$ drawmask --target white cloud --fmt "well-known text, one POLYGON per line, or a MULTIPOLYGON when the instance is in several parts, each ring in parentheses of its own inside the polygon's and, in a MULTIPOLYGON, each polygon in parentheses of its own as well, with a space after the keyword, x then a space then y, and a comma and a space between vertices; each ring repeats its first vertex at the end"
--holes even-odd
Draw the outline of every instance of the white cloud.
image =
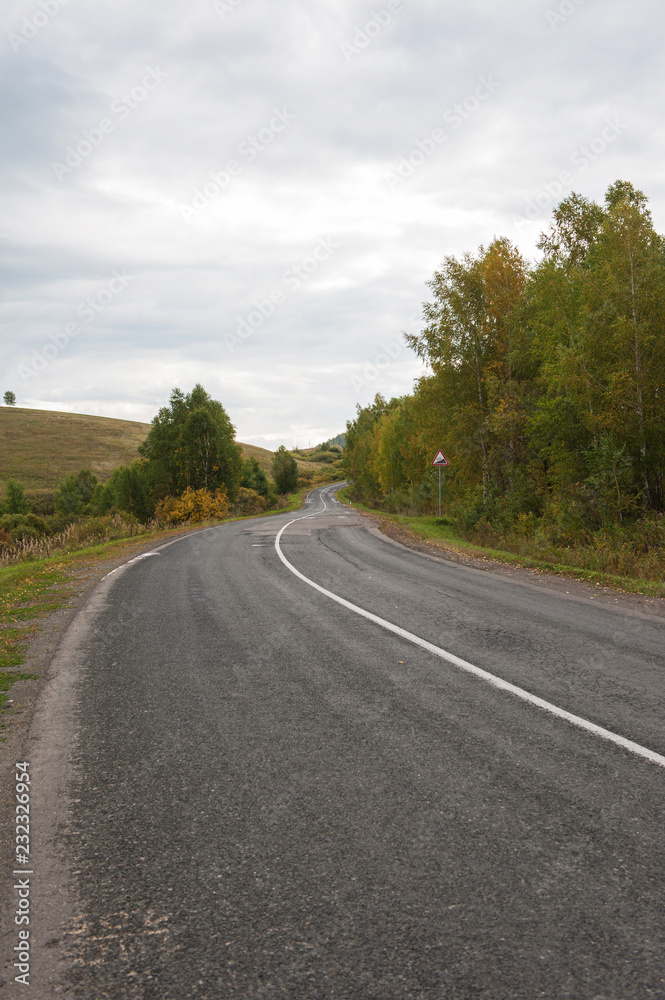
POLYGON ((412 320, 427 295, 425 283, 445 255, 462 253, 505 233, 531 258, 538 233, 547 223, 550 205, 529 225, 515 227, 515 217, 569 166, 572 154, 597 136, 608 118, 619 117, 627 127, 603 153, 575 172, 569 186, 597 200, 618 176, 646 190, 659 229, 665 224, 665 192, 660 169, 664 153, 658 78, 661 55, 654 27, 661 11, 654 1, 588 0, 553 31, 546 15, 553 3, 475 1, 457 8, 427 0, 405 7, 349 61, 340 48, 385 5, 348 0, 285 1, 241 0, 220 18, 212 2, 187 6, 168 0, 157 7, 146 0, 101 0, 93 6, 71 1, 15 51, 8 40, 39 7, 17 0, 2 13, 7 55, 0 82, 5 97, 0 125, 7 139, 0 196, 0 253, 4 274, 0 317, 5 379, 22 403, 149 420, 176 383, 186 389, 199 380, 225 404, 243 439, 291 445, 335 433, 376 390, 386 395, 408 392, 420 366, 408 351, 355 391, 351 382, 412 320), (123 267, 134 276, 130 286, 36 376, 22 383, 15 369, 76 315, 77 307, 123 267), (329 234, 340 247, 233 353, 225 349, 224 336, 263 297, 284 286, 284 275, 329 234), (232 160, 241 168, 187 225, 179 208, 232 160), (107 119, 114 127, 59 181, 51 166, 107 119), (447 134, 397 186, 385 178, 437 129, 447 134), (275 109, 287 109, 293 119, 250 158, 241 145, 274 123, 275 109), (481 77, 499 83, 475 108, 472 99, 481 77), (141 95, 146 72, 159 66, 161 84, 141 95))

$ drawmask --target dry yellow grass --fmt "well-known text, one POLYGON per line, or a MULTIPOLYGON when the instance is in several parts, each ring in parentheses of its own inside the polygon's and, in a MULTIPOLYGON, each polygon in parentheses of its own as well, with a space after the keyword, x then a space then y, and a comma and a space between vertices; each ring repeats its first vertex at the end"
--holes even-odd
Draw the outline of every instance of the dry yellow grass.
POLYGON ((17 479, 29 490, 54 488, 65 475, 78 472, 82 468, 88 468, 101 479, 107 478, 116 466, 129 463, 138 457, 137 447, 146 437, 150 425, 138 422, 80 414, 9 407, 1 407, 0 412, 0 482, 4 488, 7 479, 17 479))
MULTIPOLYGON (((151 424, 106 417, 5 406, 0 408, 0 494, 9 479, 19 480, 28 491, 54 489, 66 475, 88 468, 101 480, 105 480, 116 466, 130 463, 138 457, 138 447, 146 438, 151 424)), ((269 474, 273 451, 241 442, 244 458, 255 457, 263 470, 269 474)), ((320 466, 298 460, 299 468, 317 470, 320 466)))

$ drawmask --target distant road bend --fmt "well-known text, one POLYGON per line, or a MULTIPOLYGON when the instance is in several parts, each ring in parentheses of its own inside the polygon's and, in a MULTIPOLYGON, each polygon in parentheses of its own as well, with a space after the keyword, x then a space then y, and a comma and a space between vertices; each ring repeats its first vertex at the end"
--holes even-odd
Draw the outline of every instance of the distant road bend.
POLYGON ((304 512, 223 525, 178 539, 108 575, 64 640, 34 730, 35 793, 33 821, 42 831, 36 859, 35 961, 32 997, 300 1000, 633 1000, 665 997, 665 939, 663 885, 665 794, 665 621, 419 554, 389 541, 326 488, 311 492, 304 512))

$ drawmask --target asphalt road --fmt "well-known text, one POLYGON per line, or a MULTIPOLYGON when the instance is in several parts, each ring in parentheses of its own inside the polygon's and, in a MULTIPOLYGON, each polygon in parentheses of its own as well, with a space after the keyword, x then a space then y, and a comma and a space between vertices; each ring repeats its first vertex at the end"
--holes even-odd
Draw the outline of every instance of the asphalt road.
POLYGON ((285 559, 304 576, 348 602, 589 722, 665 756, 665 621, 417 554, 387 540, 335 499, 331 488, 313 493, 305 512, 225 525, 178 540, 106 579, 60 650, 33 735, 36 850, 32 985, 17 996, 126 1000, 394 1000, 560 1000, 647 1000, 665 997, 664 845, 665 768, 497 688, 312 588, 280 559, 275 543, 278 531, 297 516, 278 541, 285 559))

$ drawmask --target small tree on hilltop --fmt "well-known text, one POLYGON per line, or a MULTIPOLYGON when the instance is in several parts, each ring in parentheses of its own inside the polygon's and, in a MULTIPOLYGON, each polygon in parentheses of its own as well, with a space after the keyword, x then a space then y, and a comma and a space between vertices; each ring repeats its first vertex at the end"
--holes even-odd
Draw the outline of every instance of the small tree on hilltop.
POLYGON ((275 452, 272 462, 271 469, 272 475, 275 481, 277 491, 280 495, 295 491, 297 487, 298 477, 298 469, 296 461, 283 445, 275 452))
POLYGON ((8 390, 4 393, 4 397, 3 397, 5 405, 10 406, 16 406, 16 396, 14 392, 10 390, 8 390))

